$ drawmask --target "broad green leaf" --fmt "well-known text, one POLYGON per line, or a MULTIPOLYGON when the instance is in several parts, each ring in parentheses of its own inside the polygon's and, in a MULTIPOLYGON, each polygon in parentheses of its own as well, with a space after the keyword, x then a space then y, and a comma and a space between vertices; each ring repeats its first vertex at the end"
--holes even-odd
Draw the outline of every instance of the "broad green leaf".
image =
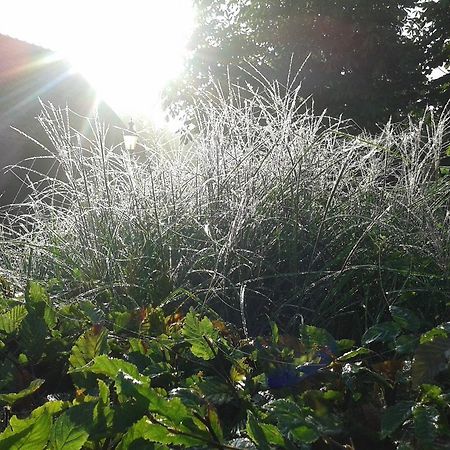
POLYGON ((53 450, 80 450, 89 437, 89 433, 82 424, 74 423, 68 413, 63 413, 55 422, 52 428, 50 439, 53 450))
POLYGON ((284 447, 285 446, 285 442, 283 437, 281 433, 277 427, 275 425, 263 423, 260 423, 260 426, 266 438, 266 439, 270 444, 275 445, 280 447, 284 447))
POLYGON ((349 361, 355 358, 359 358, 365 356, 366 356, 372 353, 372 351, 364 347, 358 347, 360 348, 348 352, 338 358, 338 361, 344 362, 349 361))
POLYGON ((300 338, 302 343, 306 348, 307 351, 317 350, 319 348, 324 347, 328 347, 330 351, 334 354, 336 354, 337 348, 337 344, 333 336, 325 330, 314 326, 308 325, 302 325, 300 328, 300 338))
POLYGON ((0 315, 0 331, 8 335, 11 334, 19 328, 24 318, 26 317, 28 313, 24 305, 17 305, 10 310, 0 315))
POLYGON ((205 360, 208 360, 214 358, 217 352, 218 331, 214 327, 211 321, 205 316, 200 322, 197 317, 191 312, 186 315, 183 330, 183 335, 190 344, 192 353, 196 356, 205 360))
POLYGON ((362 338, 362 344, 364 345, 376 342, 385 342, 383 343, 391 342, 399 335, 401 330, 399 325, 394 322, 385 322, 376 325, 368 329, 364 334, 362 338))
POLYGON ((247 417, 246 430, 248 435, 255 443, 259 449, 264 450, 270 450, 270 446, 262 429, 255 417, 251 411, 247 411, 247 417))
POLYGON ((403 329, 411 331, 417 331, 420 327, 421 323, 419 317, 415 313, 410 310, 406 308, 399 307, 392 305, 389 309, 392 317, 395 322, 403 329))
POLYGON ((433 340, 442 338, 444 339, 448 337, 449 333, 444 327, 440 326, 435 328, 434 328, 425 333, 421 335, 420 340, 420 344, 424 344, 432 342, 433 340))
POLYGON ((424 448, 430 449, 435 448, 432 445, 435 438, 436 438, 438 425, 439 414, 437 410, 433 407, 421 405, 414 409, 413 415, 414 419, 414 429, 415 435, 418 440, 424 448))
POLYGON ((108 353, 109 349, 107 338, 108 331, 104 328, 95 325, 78 338, 73 347, 69 359, 70 364, 74 368, 81 368, 85 366, 97 356, 103 354, 108 353))
POLYGON ((206 399, 210 402, 214 404, 219 405, 225 404, 235 399, 235 395, 234 391, 231 386, 222 382, 219 378, 213 377, 205 377, 198 383, 198 387, 206 399))
POLYGON ((135 440, 142 439, 152 442, 171 445, 179 445, 185 448, 200 446, 204 446, 208 441, 201 438, 196 437, 191 434, 169 428, 157 423, 152 423, 149 419, 144 417, 130 428, 129 432, 125 434, 118 448, 122 450, 128 449, 130 444, 135 440))
MULTIPOLYGON (((134 447, 131 446, 137 441, 145 439, 145 432, 147 428, 148 424, 148 419, 145 417, 140 420, 131 426, 128 430, 123 436, 116 448, 116 450, 127 450, 134 447)), ((148 448, 149 450, 153 450, 153 445, 146 441, 144 448, 148 448)))
POLYGON ((268 410, 272 419, 277 421, 278 426, 281 432, 286 435, 294 428, 304 424, 305 412, 298 404, 289 399, 280 399, 269 402, 263 407, 268 410))
POLYGON ((417 336, 414 334, 409 334, 407 335, 402 335, 397 338, 396 341, 395 351, 400 354, 404 355, 405 354, 412 354, 415 350, 419 341, 417 336))
POLYGON ((77 370, 72 370, 72 372, 79 371, 88 372, 100 375, 104 375, 110 377, 111 379, 115 379, 120 371, 129 376, 144 383, 150 384, 149 378, 140 374, 136 366, 129 362, 120 359, 108 357, 107 355, 101 355, 95 357, 91 363, 77 370))
POLYGON ((21 420, 17 419, 15 415, 11 418, 9 426, 7 430, 0 434, 0 450, 43 450, 46 446, 49 438, 51 426, 51 418, 48 413, 44 413, 36 418, 32 417, 27 419, 21 420))
POLYGON ((443 337, 438 337, 433 340, 424 344, 420 344, 417 349, 414 358, 412 366, 412 379, 413 387, 415 388, 424 383, 431 383, 436 375, 448 367, 447 353, 450 352, 450 337, 442 338, 443 337))
POLYGON ((26 397, 34 393, 44 384, 45 380, 41 379, 34 379, 27 388, 17 393, 12 393, 0 394, 0 401, 9 405, 13 405, 17 401, 26 397))
POLYGON ((71 402, 67 401, 57 400, 53 400, 45 403, 31 412, 31 417, 36 418, 43 414, 47 413, 52 416, 71 406, 71 402))
POLYGON ((25 299, 27 306, 30 305, 37 306, 38 304, 42 304, 42 313, 43 311, 44 305, 50 305, 50 300, 48 295, 44 287, 38 283, 33 281, 29 283, 29 284, 25 294, 25 299))
POLYGON ((315 429, 306 425, 302 425, 291 429, 290 434, 295 441, 300 443, 309 444, 314 442, 319 439, 320 435, 315 429))
POLYGON ((412 409, 414 405, 414 402, 407 401, 403 401, 398 403, 391 407, 387 408, 382 417, 381 426, 381 437, 384 438, 391 435, 395 431, 412 415, 412 409))

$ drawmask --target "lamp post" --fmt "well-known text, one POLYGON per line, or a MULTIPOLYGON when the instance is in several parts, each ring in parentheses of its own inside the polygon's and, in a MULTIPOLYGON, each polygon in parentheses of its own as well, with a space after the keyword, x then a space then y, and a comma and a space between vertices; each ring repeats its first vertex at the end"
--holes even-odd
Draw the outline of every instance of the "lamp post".
POLYGON ((138 136, 136 132, 134 123, 132 119, 131 119, 126 130, 123 131, 123 138, 125 150, 132 151, 134 151, 136 147, 138 139, 138 136))

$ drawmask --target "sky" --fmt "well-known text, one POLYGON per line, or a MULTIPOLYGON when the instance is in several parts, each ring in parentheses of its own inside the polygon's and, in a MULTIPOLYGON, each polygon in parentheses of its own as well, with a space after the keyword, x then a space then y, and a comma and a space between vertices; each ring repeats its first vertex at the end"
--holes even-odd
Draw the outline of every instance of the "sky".
POLYGON ((72 66, 86 78, 106 102, 120 114, 145 116, 161 127, 164 123, 160 99, 162 90, 168 81, 175 78, 182 72, 184 59, 187 54, 187 43, 193 29, 195 18, 191 0, 15 0, 1 3, 0 32, 53 50, 70 62, 72 66))

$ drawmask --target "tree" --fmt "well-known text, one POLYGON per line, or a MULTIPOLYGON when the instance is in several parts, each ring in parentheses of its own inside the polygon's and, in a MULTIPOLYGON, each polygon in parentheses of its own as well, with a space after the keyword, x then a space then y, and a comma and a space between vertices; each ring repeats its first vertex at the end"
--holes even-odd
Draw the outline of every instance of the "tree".
POLYGON ((424 57, 421 44, 403 32, 410 10, 417 4, 416 0, 405 0, 394 2, 390 0, 265 0, 195 0, 198 13, 198 25, 191 40, 192 52, 184 77, 167 91, 167 101, 173 114, 187 109, 198 92, 211 89, 213 79, 226 89, 228 75, 231 82, 243 86, 256 84, 249 75, 236 67, 247 61, 253 64, 270 80, 286 81, 291 63, 294 72, 307 60, 297 81, 302 83, 303 96, 312 95, 317 109, 327 109, 331 115, 355 119, 359 125, 370 128, 392 116, 398 119, 425 93, 426 75, 420 68, 424 57))
POLYGON ((444 107, 450 100, 450 0, 426 0, 421 3, 411 23, 411 34, 419 45, 421 45, 424 57, 422 64, 422 69, 425 74, 431 78, 427 86, 427 90, 422 103, 428 103, 439 108, 444 107), (437 77, 432 77, 433 71, 438 68, 437 77))

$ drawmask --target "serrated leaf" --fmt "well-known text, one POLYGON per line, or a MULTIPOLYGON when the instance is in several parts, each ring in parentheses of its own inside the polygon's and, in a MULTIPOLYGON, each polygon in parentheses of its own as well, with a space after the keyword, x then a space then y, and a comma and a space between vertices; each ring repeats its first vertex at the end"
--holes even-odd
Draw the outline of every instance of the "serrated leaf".
POLYGON ((74 368, 81 368, 85 366, 97 356, 107 353, 110 350, 107 342, 107 335, 108 333, 106 329, 101 327, 94 326, 78 338, 73 347, 69 359, 70 364, 74 368))
POLYGON ((385 322, 376 325, 368 329, 364 334, 362 338, 362 343, 364 345, 376 342, 385 342, 383 343, 391 342, 399 335, 401 330, 399 325, 394 322, 385 322))
POLYGON ((214 327, 211 321, 205 316, 200 322, 197 317, 191 312, 186 315, 183 330, 183 335, 190 344, 192 353, 196 356, 205 360, 209 360, 215 357, 217 350, 218 331, 214 327))
POLYGON ((255 417, 251 411, 247 411, 247 417, 246 430, 248 435, 258 447, 259 449, 264 450, 270 450, 270 446, 263 431, 255 417))
POLYGON ((119 372, 121 372, 141 382, 149 384, 150 382, 149 378, 141 375, 135 365, 121 359, 108 357, 107 355, 101 355, 96 357, 95 357, 91 363, 77 370, 73 370, 70 372, 80 371, 93 373, 99 375, 105 375, 112 379, 116 379, 119 372))
POLYGON ((14 331, 18 330, 22 322, 28 313, 24 305, 17 305, 10 310, 0 315, 0 331, 8 335, 13 333, 14 331))
POLYGON ((39 304, 43 304, 42 307, 43 309, 43 305, 49 305, 50 303, 49 297, 44 287, 37 282, 31 281, 28 286, 28 288, 25 293, 25 300, 27 305, 31 305, 35 306, 39 304))
POLYGON ((416 437, 423 447, 431 449, 434 439, 436 438, 438 425, 439 414, 437 410, 433 407, 421 405, 414 409, 413 415, 414 419, 414 431, 416 437))
POLYGON ((414 358, 412 366, 412 379, 413 387, 415 388, 424 383, 431 383, 436 375, 448 367, 448 363, 446 354, 450 351, 450 338, 435 337, 435 339, 424 344, 420 344, 417 349, 414 358))
POLYGON ((0 394, 0 401, 9 405, 13 405, 15 402, 35 393, 44 383, 46 381, 43 379, 34 379, 27 388, 17 393, 10 393, 0 394))
POLYGON ((28 419, 20 420, 14 416, 11 418, 9 426, 7 430, 0 434, 0 450, 43 450, 46 446, 49 438, 51 426, 51 418, 48 413, 44 413, 36 418, 32 417, 28 419))
POLYGON ((392 317, 395 322, 403 329, 411 331, 417 331, 421 326, 420 320, 416 314, 410 310, 406 308, 399 307, 392 305, 389 309, 392 317))
POLYGON ((53 450, 80 450, 89 437, 89 433, 84 426, 73 422, 69 414, 63 413, 55 422, 52 428, 50 439, 53 450))
POLYGON ((135 440, 140 439, 144 439, 151 442, 170 445, 179 445, 187 448, 204 445, 206 441, 200 438, 170 429, 158 423, 152 423, 148 418, 143 418, 132 426, 129 431, 125 434, 118 448, 124 450, 129 448, 128 446, 135 440))
POLYGON ((414 402, 404 401, 405 402, 400 402, 391 407, 387 408, 382 417, 381 426, 381 437, 384 438, 389 436, 401 426, 412 414, 412 409, 414 405, 414 402))
POLYGON ((206 377, 198 383, 198 387, 205 398, 212 403, 218 405, 224 404, 229 402, 236 398, 233 389, 228 385, 224 383, 219 379, 214 377, 206 377))

